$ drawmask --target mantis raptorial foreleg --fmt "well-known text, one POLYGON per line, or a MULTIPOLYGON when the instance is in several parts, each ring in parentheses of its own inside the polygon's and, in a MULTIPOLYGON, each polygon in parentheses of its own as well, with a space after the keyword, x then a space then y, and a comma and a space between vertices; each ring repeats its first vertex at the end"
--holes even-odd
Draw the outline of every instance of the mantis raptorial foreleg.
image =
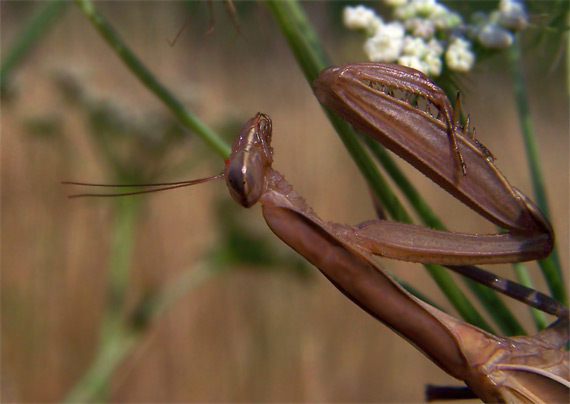
POLYGON ((524 195, 510 184, 494 165, 487 149, 474 140, 467 129, 461 127, 452 119, 454 112, 444 93, 423 74, 415 70, 401 66, 376 63, 363 63, 328 68, 322 71, 313 84, 314 92, 321 103, 335 112, 354 126, 375 139, 403 158, 455 197, 486 218, 510 233, 497 235, 476 235, 442 232, 417 226, 378 220, 362 223, 355 233, 360 245, 375 254, 408 261, 454 265, 512 262, 533 260, 547 256, 552 250, 554 237, 551 225, 534 204, 524 195), (469 169, 469 175, 458 176, 456 166, 450 163, 454 158, 449 139, 450 130, 454 132, 457 144, 469 169), (417 108, 417 97, 425 98, 436 110, 436 114, 417 108), (397 98, 395 90, 402 92, 397 98))

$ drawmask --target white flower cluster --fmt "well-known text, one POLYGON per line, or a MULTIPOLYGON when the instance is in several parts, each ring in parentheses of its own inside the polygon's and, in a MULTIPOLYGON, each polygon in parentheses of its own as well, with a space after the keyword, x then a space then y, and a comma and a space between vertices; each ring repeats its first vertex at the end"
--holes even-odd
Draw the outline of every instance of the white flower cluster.
POLYGON ((346 7, 343 14, 344 24, 351 29, 363 30, 369 36, 364 45, 364 49, 370 60, 389 63, 396 63, 417 69, 432 77, 439 76, 442 72, 444 60, 447 68, 459 72, 469 72, 475 61, 475 55, 471 48, 472 41, 476 39, 483 47, 494 49, 509 47, 513 39, 512 32, 522 29, 527 25, 526 12, 519 0, 500 0, 498 9, 489 16, 478 14, 474 25, 466 25, 460 16, 435 0, 384 0, 386 4, 392 7, 397 21, 386 23, 371 9, 362 6, 346 7))
POLYGON ((487 48, 494 49, 504 49, 510 46, 513 41, 513 33, 526 28, 528 21, 526 12, 522 4, 517 0, 500 0, 498 10, 494 11, 488 16, 480 14, 476 15, 474 19, 477 26, 472 31, 472 35, 475 36, 480 44, 487 48))

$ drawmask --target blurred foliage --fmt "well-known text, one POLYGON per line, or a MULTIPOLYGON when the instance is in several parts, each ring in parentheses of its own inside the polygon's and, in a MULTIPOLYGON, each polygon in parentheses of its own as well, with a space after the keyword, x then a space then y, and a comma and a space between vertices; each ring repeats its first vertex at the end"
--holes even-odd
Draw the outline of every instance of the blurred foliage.
POLYGON ((176 118, 169 113, 150 111, 140 111, 115 99, 111 100, 95 93, 86 85, 87 81, 69 71, 59 71, 53 75, 56 88, 68 105, 81 113, 98 151, 111 169, 114 181, 130 183, 148 183, 163 175, 166 169, 171 170, 178 165, 187 165, 189 160, 186 156, 173 157, 173 152, 188 142, 189 138, 176 118))
POLYGON ((294 275, 303 280, 312 279, 315 272, 305 260, 289 248, 283 248, 282 244, 275 237, 267 238, 267 232, 257 233, 248 224, 244 223, 240 214, 243 208, 237 205, 229 196, 217 201, 216 214, 219 231, 219 239, 215 246, 207 255, 207 259, 216 267, 226 270, 234 268, 245 268, 266 271, 280 271, 294 275))
POLYGON ((531 1, 526 3, 531 17, 531 23, 528 29, 532 35, 526 35, 526 51, 533 51, 545 58, 543 66, 547 67, 549 71, 553 71, 558 68, 562 68, 564 63, 563 57, 566 51, 570 26, 570 2, 563 0, 554 0, 552 1, 531 1))
POLYGON ((46 114, 40 115, 32 116, 24 120, 23 124, 27 133, 31 136, 36 138, 51 139, 62 136, 63 126, 62 117, 57 114, 46 114))
POLYGON ((15 19, 19 13, 26 15, 33 9, 33 17, 27 20, 26 24, 24 25, 7 51, 2 50, 2 61, 0 67, 0 96, 3 101, 6 96, 9 98, 13 86, 11 74, 28 55, 34 46, 44 37, 46 33, 52 26, 62 15, 70 2, 63 0, 51 0, 46 2, 40 2, 40 6, 32 2, 18 2, 16 7, 12 7, 10 11, 15 13, 15 19))

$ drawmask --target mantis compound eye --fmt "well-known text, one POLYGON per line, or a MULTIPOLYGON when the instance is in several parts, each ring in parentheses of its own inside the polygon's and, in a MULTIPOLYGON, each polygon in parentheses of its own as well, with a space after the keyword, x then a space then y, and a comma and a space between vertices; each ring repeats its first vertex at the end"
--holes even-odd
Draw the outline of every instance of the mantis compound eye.
POLYGON ((260 198, 264 190, 265 172, 262 156, 255 149, 251 151, 243 151, 237 152, 230 157, 230 161, 226 168, 225 178, 232 197, 237 203, 247 208, 253 206, 260 198))

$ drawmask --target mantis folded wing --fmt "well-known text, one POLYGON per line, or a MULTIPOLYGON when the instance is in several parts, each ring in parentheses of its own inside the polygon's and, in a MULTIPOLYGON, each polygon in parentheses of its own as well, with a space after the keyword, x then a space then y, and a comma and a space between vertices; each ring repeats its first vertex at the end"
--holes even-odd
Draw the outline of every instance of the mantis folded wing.
POLYGON ((443 232, 404 224, 379 220, 362 223, 358 232, 359 244, 375 254, 408 261, 454 265, 517 262, 543 258, 551 252, 555 236, 549 222, 528 198, 510 184, 495 166, 488 150, 473 138, 470 128, 459 127, 446 94, 420 72, 407 67, 374 63, 362 63, 324 69, 312 85, 319 101, 353 125, 378 141, 407 161, 459 200, 497 225, 510 231, 506 234, 485 236, 443 232), (462 176, 454 163, 455 143, 463 157, 459 161, 469 167, 469 174, 462 176), (419 97, 427 103, 427 109, 420 109, 419 97))

